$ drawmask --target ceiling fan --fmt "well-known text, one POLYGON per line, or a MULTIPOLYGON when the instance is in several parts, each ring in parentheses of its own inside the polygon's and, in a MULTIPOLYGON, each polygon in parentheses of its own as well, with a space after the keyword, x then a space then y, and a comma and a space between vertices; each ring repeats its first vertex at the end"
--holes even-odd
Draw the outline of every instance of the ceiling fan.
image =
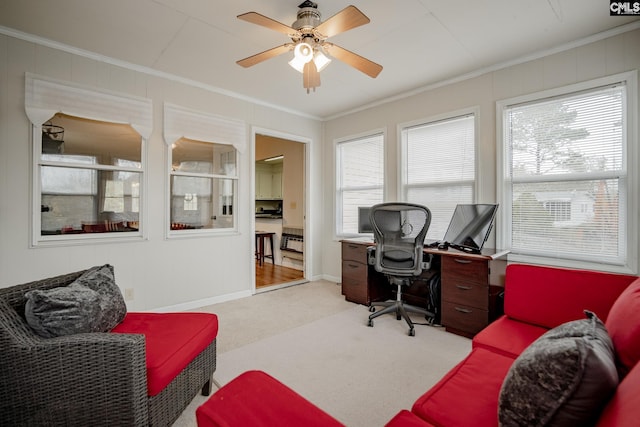
POLYGON ((323 22, 316 3, 307 0, 298 6, 297 20, 290 27, 256 12, 249 12, 237 16, 239 19, 280 32, 291 38, 292 42, 284 44, 237 61, 238 64, 246 68, 287 52, 294 51, 294 58, 288 63, 294 68, 303 74, 303 86, 309 91, 321 85, 319 72, 332 61, 328 56, 335 58, 374 78, 382 71, 382 66, 337 45, 327 42, 328 38, 370 22, 369 18, 353 5, 347 7, 323 22))

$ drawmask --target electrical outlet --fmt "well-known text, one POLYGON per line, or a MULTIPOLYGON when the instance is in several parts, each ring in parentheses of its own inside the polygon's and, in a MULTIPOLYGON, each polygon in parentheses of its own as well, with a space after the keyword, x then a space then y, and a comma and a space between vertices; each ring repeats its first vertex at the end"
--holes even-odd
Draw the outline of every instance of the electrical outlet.
POLYGON ((124 293, 125 301, 132 301, 134 298, 134 292, 133 288, 126 288, 124 293))

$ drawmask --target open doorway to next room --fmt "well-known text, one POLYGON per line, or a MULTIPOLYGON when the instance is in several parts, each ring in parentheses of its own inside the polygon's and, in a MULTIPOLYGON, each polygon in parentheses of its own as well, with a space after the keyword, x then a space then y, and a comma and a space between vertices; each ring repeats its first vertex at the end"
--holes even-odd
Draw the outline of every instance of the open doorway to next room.
POLYGON ((257 292, 278 287, 306 282, 305 277, 304 231, 305 225, 305 144, 300 142, 267 135, 255 134, 255 203, 256 259, 255 264, 257 292))

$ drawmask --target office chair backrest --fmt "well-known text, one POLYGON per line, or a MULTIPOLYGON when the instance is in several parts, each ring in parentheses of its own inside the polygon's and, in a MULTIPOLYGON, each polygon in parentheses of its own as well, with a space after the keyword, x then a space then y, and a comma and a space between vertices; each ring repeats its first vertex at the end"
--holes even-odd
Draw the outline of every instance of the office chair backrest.
POLYGON ((421 274, 422 269, 423 246, 425 237, 431 221, 431 211, 424 206, 410 203, 391 202, 376 205, 371 208, 370 215, 370 220, 374 233, 375 240, 377 244, 376 248, 374 268, 378 271, 389 275, 402 276, 416 276, 421 274))

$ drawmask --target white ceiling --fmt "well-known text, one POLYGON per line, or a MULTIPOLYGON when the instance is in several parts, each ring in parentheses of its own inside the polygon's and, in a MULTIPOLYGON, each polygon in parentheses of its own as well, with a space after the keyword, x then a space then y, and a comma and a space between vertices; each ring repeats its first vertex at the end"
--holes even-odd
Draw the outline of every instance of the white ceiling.
POLYGON ((321 86, 308 95, 302 85, 302 76, 286 64, 292 54, 285 54, 247 69, 238 66, 235 61, 290 41, 283 34, 236 19, 237 15, 253 10, 289 26, 295 21, 300 0, 108 0, 0 0, 0 32, 30 39, 25 33, 75 52, 86 51, 108 58, 110 62, 132 64, 147 71, 152 70, 177 76, 220 91, 317 118, 326 118, 451 79, 489 69, 618 32, 621 26, 640 28, 640 16, 630 17, 609 16, 609 3, 603 0, 316 0, 324 21, 350 4, 354 5, 370 18, 370 23, 335 36, 330 41, 382 65, 383 70, 375 80, 335 59, 321 74, 321 86))

